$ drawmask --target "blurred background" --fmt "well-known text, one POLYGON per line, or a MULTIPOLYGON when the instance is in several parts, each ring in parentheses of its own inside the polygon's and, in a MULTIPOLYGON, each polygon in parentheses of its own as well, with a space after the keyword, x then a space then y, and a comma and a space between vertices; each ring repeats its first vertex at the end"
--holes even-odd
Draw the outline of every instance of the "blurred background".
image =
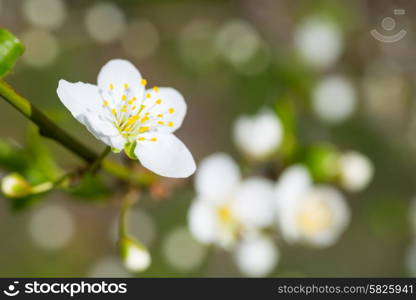
MULTIPOLYGON (((279 99, 289 99, 295 108, 296 134, 300 144, 328 143, 342 149, 354 149, 366 154, 374 166, 374 177, 368 188, 359 193, 346 195, 351 211, 351 223, 336 244, 326 249, 316 249, 279 243, 280 261, 270 276, 416 276, 416 244, 412 246, 416 230, 416 205, 412 205, 416 192, 416 111, 414 82, 416 78, 415 50, 416 6, 415 1, 330 1, 315 0, 305 1, 274 0, 242 1, 162 1, 0 0, 0 26, 8 29, 24 43, 26 51, 6 81, 62 126, 97 151, 103 148, 62 106, 55 93, 59 79, 95 83, 100 67, 111 58, 125 58, 134 63, 151 85, 172 86, 182 92, 188 104, 188 112, 184 123, 177 134, 191 150, 197 161, 214 152, 221 151, 230 153, 239 161, 243 161, 232 140, 233 122, 242 114, 253 114, 263 107, 274 108, 279 99)), ((0 198, 0 276, 130 276, 120 263, 115 245, 118 208, 117 201, 118 193, 108 193, 96 199, 55 191, 24 210, 12 210, 8 199, 0 198)), ((131 216, 130 230, 152 251, 152 265, 142 276, 241 276, 228 253, 220 249, 201 245, 190 236, 186 220, 189 206, 195 194, 191 181, 165 181, 176 188, 169 196, 161 198, 156 191, 144 194, 131 216)), ((0 100, 0 135, 3 142, 25 148, 30 141, 28 122, 6 102, 0 100)), ((69 169, 83 162, 52 141, 45 141, 47 147, 62 169, 69 169)))

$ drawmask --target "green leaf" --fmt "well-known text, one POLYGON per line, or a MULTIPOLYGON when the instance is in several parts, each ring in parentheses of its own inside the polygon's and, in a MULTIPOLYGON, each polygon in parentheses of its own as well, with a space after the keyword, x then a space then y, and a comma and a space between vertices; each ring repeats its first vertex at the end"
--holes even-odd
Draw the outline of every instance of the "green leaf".
POLYGON ((331 145, 327 144, 318 144, 307 148, 305 151, 303 161, 310 171, 314 179, 319 182, 330 182, 334 180, 338 171, 337 164, 339 154, 336 148, 331 145))
POLYGON ((8 72, 10 72, 18 59, 24 52, 24 47, 18 39, 12 34, 4 28, 0 28, 0 78, 4 77, 8 72))

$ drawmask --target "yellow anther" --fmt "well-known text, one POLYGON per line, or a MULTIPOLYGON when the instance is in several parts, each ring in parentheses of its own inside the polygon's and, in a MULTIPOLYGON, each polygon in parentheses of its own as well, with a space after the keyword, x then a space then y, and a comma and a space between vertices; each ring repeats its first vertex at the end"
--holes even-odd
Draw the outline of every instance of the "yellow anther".
POLYGON ((159 88, 160 87, 154 86, 153 89, 155 92, 158 92, 159 88))
POLYGON ((161 99, 157 99, 156 102, 156 104, 161 104, 162 102, 162 100, 161 99))
POLYGON ((114 86, 111 82, 109 85, 109 89, 112 90, 114 89, 114 86))
POLYGON ((147 126, 143 126, 145 127, 140 127, 139 130, 140 133, 144 133, 148 131, 149 131, 150 128, 147 126))
POLYGON ((158 140, 156 139, 158 138, 154 137, 150 139, 150 141, 155 142, 158 140))
POLYGON ((172 114, 175 112, 175 109, 173 108, 169 108, 168 111, 171 115, 172 114))
POLYGON ((137 106, 133 106, 132 109, 132 110, 136 110, 137 106))
POLYGON ((142 141, 147 140, 143 137, 139 137, 138 140, 138 141, 142 141))
POLYGON ((142 110, 143 112, 143 108, 144 110, 146 106, 142 104, 140 107, 139 114, 142 110))
POLYGON ((151 113, 147 112, 146 111, 145 116, 149 116, 150 114, 151 113))
POLYGON ((158 121, 159 126, 160 125, 164 125, 166 123, 162 121, 158 121))
POLYGON ((126 95, 122 95, 121 99, 124 101, 127 99, 126 95))
POLYGON ((117 114, 116 109, 113 108, 111 111, 113 115, 116 115, 117 114))
POLYGON ((126 82, 124 85, 124 89, 126 89, 126 91, 129 87, 129 86, 126 82))
POLYGON ((163 114, 158 114, 157 117, 159 118, 163 118, 163 114))
POLYGON ((127 112, 127 107, 125 105, 121 108, 121 112, 127 112))
POLYGON ((149 93, 147 93, 146 96, 146 98, 151 98, 151 94, 149 93))
POLYGON ((130 105, 134 104, 133 103, 133 100, 129 100, 128 103, 130 105))
POLYGON ((168 127, 173 127, 174 125, 175 124, 171 121, 168 122, 168 127))
POLYGON ((146 79, 142 79, 140 83, 142 83, 140 84, 144 86, 147 85, 147 80, 146 79))
POLYGON ((143 123, 147 122, 149 119, 150 118, 146 116, 142 118, 140 122, 143 123))
POLYGON ((103 102, 103 106, 105 107, 109 105, 107 104, 109 104, 107 100, 105 100, 103 102))

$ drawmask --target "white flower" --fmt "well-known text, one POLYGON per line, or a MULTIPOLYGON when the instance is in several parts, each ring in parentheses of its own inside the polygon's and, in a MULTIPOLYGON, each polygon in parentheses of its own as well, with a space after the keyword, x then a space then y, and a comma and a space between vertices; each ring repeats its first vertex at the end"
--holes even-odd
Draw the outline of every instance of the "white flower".
POLYGON ((188 217, 188 220, 191 232, 196 239, 204 243, 213 243, 223 247, 229 248, 235 245, 239 238, 246 234, 266 227, 272 224, 274 215, 273 208, 273 183, 269 180, 261 178, 252 178, 242 181, 238 167, 231 157, 225 154, 220 153, 211 155, 202 161, 196 174, 195 183, 197 192, 197 196, 191 206, 188 217))
POLYGON ((319 16, 312 16, 305 18, 297 28, 294 34, 294 41, 296 49, 299 54, 305 61, 305 62, 318 69, 325 69, 330 67, 336 62, 343 50, 343 43, 341 31, 332 21, 319 16))
POLYGON ((151 262, 151 257, 148 250, 140 243, 127 237, 125 237, 120 240, 120 251, 121 257, 126 268, 128 270, 135 273, 144 271, 150 266, 151 262))
POLYGON ((270 239, 264 236, 257 235, 251 236, 244 239, 238 244, 234 257, 237 265, 242 273, 248 276, 255 277, 260 277, 269 274, 278 263, 280 256, 278 249, 270 239))
POLYGON ((371 180, 374 172, 374 168, 371 162, 367 157, 360 153, 355 151, 350 151, 341 155, 339 162, 340 182, 343 187, 347 190, 353 192, 357 192, 362 190, 367 187, 371 180))
POLYGON ((299 165, 295 165, 286 170, 281 176, 276 187, 276 207, 278 220, 280 229, 285 240, 290 243, 298 242, 307 244, 318 247, 327 247, 335 243, 338 238, 345 229, 350 220, 350 213, 343 196, 333 187, 322 185, 316 186, 312 185, 310 176, 307 170, 303 167, 299 165))
POLYGON ((333 124, 345 121, 354 112, 357 100, 356 98, 356 94, 353 84, 346 78, 339 75, 332 75, 325 78, 318 83, 313 92, 313 101, 312 105, 315 113, 321 120, 333 124))
POLYGON ((265 109, 254 116, 242 116, 236 120, 233 130, 233 135, 235 143, 241 150, 244 153, 250 157, 256 159, 263 159, 270 155, 277 150, 281 143, 283 136, 283 131, 281 123, 277 116, 270 110, 265 109))
POLYGON ((130 62, 119 59, 115 59, 108 62, 101 70, 98 76, 97 85, 79 82, 75 83, 70 83, 64 80, 60 80, 57 92, 61 101, 78 121, 85 125, 90 132, 98 139, 110 146, 117 152, 124 148, 129 157, 137 157, 143 166, 162 176, 171 177, 188 177, 195 171, 196 167, 192 156, 186 146, 172 133, 180 127, 186 113, 186 104, 181 94, 173 88, 161 87, 145 88, 147 82, 130 62))

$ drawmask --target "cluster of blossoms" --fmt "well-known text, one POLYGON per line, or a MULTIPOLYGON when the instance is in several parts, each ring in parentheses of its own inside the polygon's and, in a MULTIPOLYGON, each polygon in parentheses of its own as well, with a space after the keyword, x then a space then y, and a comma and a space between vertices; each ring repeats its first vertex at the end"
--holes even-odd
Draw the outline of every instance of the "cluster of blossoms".
MULTIPOLYGON (((345 230, 350 220, 350 210, 342 192, 332 185, 325 183, 315 183, 306 165, 296 164, 287 167, 276 180, 258 176, 242 179, 239 167, 229 155, 222 153, 217 153, 205 158, 200 164, 195 177, 195 186, 197 194, 191 205, 188 216, 189 229, 197 240, 205 244, 214 244, 232 253, 236 263, 243 274, 250 276, 264 276, 270 273, 278 263, 280 256, 276 241, 281 239, 290 244, 301 244, 321 248, 328 247, 334 244, 345 230)), ((234 139, 241 152, 253 160, 266 160, 278 151, 283 138, 282 126, 278 117, 272 111, 264 110, 254 117, 244 116, 236 121, 234 129, 234 139), (247 135, 253 137, 247 142, 247 135)), ((340 186, 347 191, 353 192, 360 191, 368 185, 373 174, 372 164, 366 157, 357 152, 347 152, 338 156, 336 163, 337 180, 340 186)))

